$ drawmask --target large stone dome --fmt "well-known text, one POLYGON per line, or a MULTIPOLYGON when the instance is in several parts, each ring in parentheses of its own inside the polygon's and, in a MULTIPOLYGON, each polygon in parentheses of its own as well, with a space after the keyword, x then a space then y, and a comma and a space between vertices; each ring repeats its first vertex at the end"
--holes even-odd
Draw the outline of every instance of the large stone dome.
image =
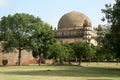
POLYGON ((91 20, 85 15, 82 13, 74 11, 73 11, 71 12, 70 12, 62 16, 58 24, 58 28, 59 30, 63 29, 61 30, 65 29, 63 30, 68 29, 68 30, 71 29, 78 29, 83 28, 83 25, 86 20, 89 24, 91 24, 91 20))

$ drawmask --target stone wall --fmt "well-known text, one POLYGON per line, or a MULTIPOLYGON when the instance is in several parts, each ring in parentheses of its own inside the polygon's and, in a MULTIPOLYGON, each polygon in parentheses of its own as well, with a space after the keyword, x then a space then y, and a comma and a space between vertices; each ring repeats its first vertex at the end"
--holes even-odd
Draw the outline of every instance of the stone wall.
MULTIPOLYGON (((18 61, 18 51, 17 51, 13 53, 4 53, 0 52, 0 65, 2 65, 2 61, 3 59, 7 59, 8 61, 8 65, 17 65, 18 61)), ((32 53, 30 52, 28 52, 24 50, 22 52, 21 62, 23 66, 24 65, 35 64, 38 62, 32 57, 32 53)))

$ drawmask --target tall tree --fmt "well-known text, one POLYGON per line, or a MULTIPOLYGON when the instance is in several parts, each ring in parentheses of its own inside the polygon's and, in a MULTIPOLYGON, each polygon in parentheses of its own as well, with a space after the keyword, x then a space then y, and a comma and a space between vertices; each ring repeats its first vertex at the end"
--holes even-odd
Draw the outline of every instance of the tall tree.
POLYGON ((94 44, 85 43, 85 48, 84 46, 85 52, 86 53, 84 53, 86 58, 89 62, 90 63, 92 58, 96 57, 95 56, 96 50, 96 46, 92 45, 94 44))
POLYGON ((30 40, 31 44, 30 43, 31 49, 34 51, 32 52, 34 56, 32 57, 37 57, 38 58, 38 62, 40 66, 42 59, 42 57, 47 56, 47 53, 49 49, 50 45, 52 45, 55 41, 54 37, 54 33, 50 26, 51 25, 49 25, 46 23, 44 23, 39 32, 36 32, 32 35, 30 40))
POLYGON ((70 63, 70 59, 72 55, 73 58, 73 51, 71 47, 68 43, 53 43, 55 44, 51 45, 49 51, 50 51, 50 55, 49 55, 52 59, 53 57, 53 64, 55 64, 58 59, 61 65, 62 62, 62 65, 64 60, 69 61, 69 65, 70 63))
POLYGON ((112 41, 111 32, 111 28, 110 30, 111 26, 110 25, 106 25, 104 30, 105 34, 105 37, 103 39, 103 46, 101 47, 105 48, 101 51, 104 53, 105 57, 105 60, 106 58, 108 62, 110 60, 114 58, 115 58, 115 53, 112 47, 111 41, 112 43, 111 39, 112 41))
POLYGON ((120 58, 120 52, 119 54, 120 46, 120 41, 119 43, 120 39, 120 0, 115 0, 115 4, 111 5, 112 4, 107 4, 105 5, 106 9, 102 9, 102 11, 106 16, 107 21, 110 23, 112 23, 110 31, 109 42, 110 45, 111 43, 111 48, 113 49, 116 54, 116 57, 119 58, 120 58))
POLYGON ((21 52, 22 50, 26 50, 30 49, 29 45, 30 43, 30 39, 29 41, 30 37, 34 34, 32 33, 38 32, 39 32, 39 31, 41 27, 42 25, 43 27, 43 23, 41 19, 37 17, 37 18, 32 15, 21 13, 17 13, 13 15, 8 15, 6 18, 4 15, 1 19, 0 24, 0 40, 4 42, 2 42, 3 44, 3 51, 8 52, 12 50, 17 49, 19 52, 18 61, 18 65, 21 65, 21 52))
POLYGON ((79 65, 81 65, 82 59, 84 55, 85 57, 85 43, 81 42, 74 42, 72 45, 72 47, 76 57, 79 59, 79 65))
POLYGON ((64 53, 62 54, 65 54, 64 57, 66 60, 66 62, 67 60, 69 64, 71 64, 70 59, 71 61, 74 57, 75 58, 74 52, 71 45, 68 43, 61 43, 63 48, 64 48, 64 53))
POLYGON ((63 49, 64 51, 64 49, 61 44, 56 43, 50 46, 50 55, 53 59, 53 64, 54 64, 57 62, 55 61, 63 57, 64 53, 63 49))

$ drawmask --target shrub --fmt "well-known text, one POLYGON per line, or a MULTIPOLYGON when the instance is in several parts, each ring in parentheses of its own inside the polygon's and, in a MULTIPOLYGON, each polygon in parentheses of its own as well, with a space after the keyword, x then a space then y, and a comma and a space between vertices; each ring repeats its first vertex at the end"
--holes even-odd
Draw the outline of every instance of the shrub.
POLYGON ((4 66, 6 66, 8 62, 8 60, 6 59, 4 60, 2 60, 3 67, 4 66))

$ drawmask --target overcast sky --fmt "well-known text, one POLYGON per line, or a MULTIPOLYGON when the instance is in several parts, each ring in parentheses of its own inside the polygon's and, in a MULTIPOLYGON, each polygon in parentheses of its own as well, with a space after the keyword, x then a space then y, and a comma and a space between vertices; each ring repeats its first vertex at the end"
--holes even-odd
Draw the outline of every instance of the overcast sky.
POLYGON ((101 11, 101 9, 106 8, 103 6, 107 3, 112 3, 115 1, 113 0, 0 0, 0 19, 2 16, 6 16, 10 14, 12 15, 16 13, 26 13, 31 14, 35 16, 39 16, 44 22, 47 22, 54 27, 57 27, 58 22, 61 17, 66 13, 73 11, 76 11, 81 12, 85 14, 90 18, 92 22, 92 26, 95 27, 99 24, 103 24, 103 21, 102 23, 101 19, 104 15, 101 11))

